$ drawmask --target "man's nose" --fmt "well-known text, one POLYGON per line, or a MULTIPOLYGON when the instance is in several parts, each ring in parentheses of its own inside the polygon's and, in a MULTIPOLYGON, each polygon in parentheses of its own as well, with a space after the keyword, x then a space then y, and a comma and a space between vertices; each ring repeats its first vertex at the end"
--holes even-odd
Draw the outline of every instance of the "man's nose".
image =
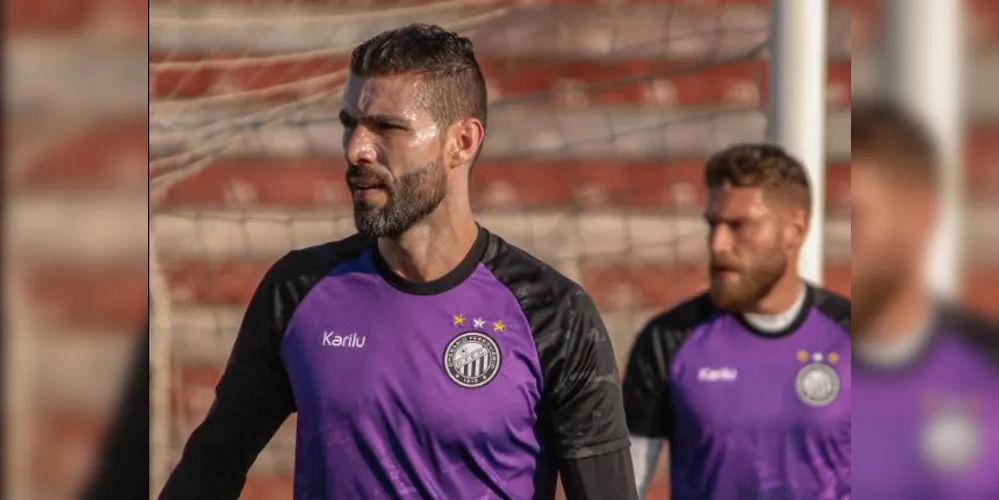
POLYGON ((344 150, 346 159, 349 163, 354 165, 373 164, 376 162, 377 152, 372 134, 363 127, 359 127, 349 132, 345 132, 344 137, 344 150))
POLYGON ((718 226, 711 232, 709 244, 709 249, 713 255, 717 256, 726 254, 731 251, 732 243, 732 237, 731 232, 725 226, 718 226))

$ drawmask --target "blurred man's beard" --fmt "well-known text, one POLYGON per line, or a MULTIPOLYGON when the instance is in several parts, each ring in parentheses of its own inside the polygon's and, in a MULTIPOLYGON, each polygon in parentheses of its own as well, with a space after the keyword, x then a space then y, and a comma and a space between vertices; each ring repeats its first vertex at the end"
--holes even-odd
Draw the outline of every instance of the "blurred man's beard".
POLYGON ((737 281, 731 281, 720 279, 711 281, 710 295, 714 303, 723 310, 734 312, 746 312, 755 307, 762 299, 766 297, 785 272, 788 264, 786 256, 776 249, 756 265, 749 268, 738 270, 739 275, 737 281))
POLYGON ((397 237, 432 213, 440 205, 447 193, 447 183, 446 174, 440 162, 432 162, 415 171, 402 175, 387 187, 387 202, 382 208, 372 208, 361 202, 354 202, 354 218, 356 228, 359 234, 370 237, 397 237))

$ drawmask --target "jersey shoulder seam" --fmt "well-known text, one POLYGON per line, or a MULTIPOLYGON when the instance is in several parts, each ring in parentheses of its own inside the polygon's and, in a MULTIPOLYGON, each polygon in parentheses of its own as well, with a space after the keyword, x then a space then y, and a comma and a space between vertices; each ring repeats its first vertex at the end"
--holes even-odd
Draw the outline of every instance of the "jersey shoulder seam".
POLYGON ((280 275, 293 277, 304 274, 317 275, 321 276, 327 274, 342 263, 358 258, 366 250, 372 247, 373 242, 369 239, 356 234, 342 239, 291 250, 277 260, 274 266, 274 271, 280 275))
POLYGON ((671 366, 678 354, 699 326, 709 321, 721 312, 711 301, 709 294, 705 292, 672 307, 648 321, 643 330, 653 335, 661 336, 662 340, 668 351, 668 365, 671 366))
POLYGON ((483 261, 483 265, 492 277, 511 293, 528 321, 529 309, 561 306, 571 302, 579 293, 586 294, 581 286, 553 267, 527 252, 507 242, 497 235, 490 233, 491 244, 483 261), (497 266, 511 263, 521 266, 522 270, 516 275, 506 279, 497 272, 497 266), (515 288, 516 281, 521 281, 543 285, 539 287, 532 287, 529 293, 519 293, 515 288), (500 258, 511 259, 509 263, 499 262, 500 258))
POLYGON ((943 323, 944 327, 951 327, 958 338, 983 354, 992 362, 999 366, 999 326, 993 320, 955 305, 947 305, 942 308, 943 323))
POLYGON ((355 259, 372 246, 372 241, 356 234, 343 239, 291 250, 276 261, 263 279, 275 299, 279 301, 289 308, 282 323, 281 336, 285 336, 288 327, 296 316, 301 306, 323 278, 333 271, 339 264, 355 259))
POLYGON ((849 299, 831 290, 814 286, 811 286, 814 297, 813 307, 817 312, 837 325, 843 333, 850 337, 851 334, 850 324, 851 310, 851 303, 849 299))

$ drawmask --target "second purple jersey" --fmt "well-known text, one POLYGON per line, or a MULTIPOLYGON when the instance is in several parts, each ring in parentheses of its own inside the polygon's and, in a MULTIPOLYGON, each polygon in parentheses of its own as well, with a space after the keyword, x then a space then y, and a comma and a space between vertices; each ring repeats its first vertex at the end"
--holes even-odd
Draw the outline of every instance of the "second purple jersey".
POLYGON ((849 301, 821 289, 809 287, 802 310, 790 326, 779 332, 758 331, 740 316, 720 311, 706 294, 679 306, 652 320, 638 337, 629 361, 624 388, 629 429, 634 436, 669 440, 672 499, 809 500, 831 500, 851 497, 851 350, 849 332, 849 301))
POLYGON ((999 331, 995 326, 965 313, 948 308, 940 316, 921 351, 906 363, 891 367, 859 361, 853 366, 858 386, 854 396, 856 452, 855 497, 859 499, 954 500, 999 500, 999 419, 999 331))

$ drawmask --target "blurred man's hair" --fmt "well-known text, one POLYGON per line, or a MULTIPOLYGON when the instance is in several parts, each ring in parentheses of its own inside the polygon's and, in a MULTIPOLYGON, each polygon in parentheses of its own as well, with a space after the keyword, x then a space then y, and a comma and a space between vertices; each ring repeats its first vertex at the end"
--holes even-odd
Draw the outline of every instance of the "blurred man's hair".
POLYGON ((435 25, 414 24, 383 32, 357 46, 351 54, 350 73, 361 78, 413 74, 422 76, 429 94, 427 101, 439 125, 447 126, 460 119, 477 118, 485 125, 487 118, 487 97, 485 80, 475 57, 472 41, 435 25))
POLYGON ((807 211, 811 211, 811 190, 807 172, 801 163, 778 146, 769 144, 738 144, 729 147, 713 155, 707 163, 705 174, 706 185, 712 190, 721 188, 736 187, 758 188, 769 194, 779 196, 796 204, 807 211))
POLYGON ((906 180, 929 186, 936 186, 939 179, 938 164, 938 153, 931 134, 910 112, 902 107, 887 101, 874 101, 853 104, 851 114, 851 143, 853 157, 868 160, 877 168, 906 180))

